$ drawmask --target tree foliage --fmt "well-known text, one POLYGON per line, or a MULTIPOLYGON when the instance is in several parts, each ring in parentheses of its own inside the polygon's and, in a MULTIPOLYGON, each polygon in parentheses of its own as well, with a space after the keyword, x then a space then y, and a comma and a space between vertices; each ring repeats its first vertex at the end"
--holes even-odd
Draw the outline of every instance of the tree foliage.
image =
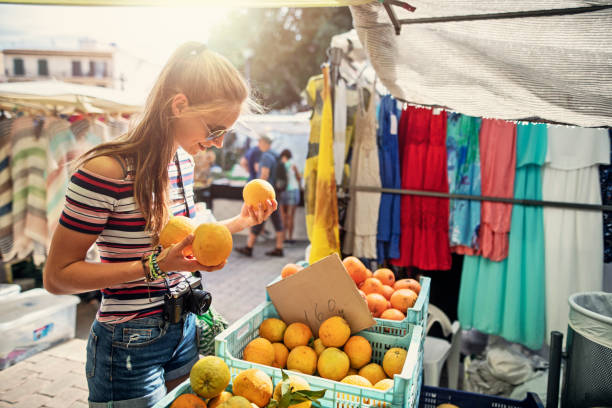
POLYGON ((210 31, 209 47, 229 58, 250 80, 266 107, 273 109, 286 108, 300 101, 300 94, 306 85, 309 77, 320 73, 320 64, 328 59, 326 53, 333 35, 349 31, 352 26, 352 18, 348 7, 336 8, 302 8, 252 9, 236 10, 210 31))

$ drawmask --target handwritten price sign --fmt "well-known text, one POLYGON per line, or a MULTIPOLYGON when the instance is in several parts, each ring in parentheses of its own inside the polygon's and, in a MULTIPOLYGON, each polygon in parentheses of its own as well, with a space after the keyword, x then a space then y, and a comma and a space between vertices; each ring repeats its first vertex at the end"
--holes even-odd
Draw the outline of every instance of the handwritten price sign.
POLYGON ((308 325, 313 326, 311 319, 316 319, 317 324, 321 325, 320 324, 328 318, 329 318, 330 314, 336 316, 336 315, 345 318, 344 314, 344 310, 341 308, 337 308, 337 304, 335 299, 329 299, 327 303, 326 313, 321 312, 319 309, 319 304, 315 303, 314 308, 309 315, 308 310, 304 310, 304 317, 308 325))
POLYGON ((271 285, 267 288, 270 297, 279 315, 286 323, 301 322, 307 324, 316 335, 322 322, 333 316, 341 316, 348 322, 353 333, 369 327, 375 324, 367 305, 363 300, 354 283, 346 271, 339 257, 334 254, 278 282, 271 285))

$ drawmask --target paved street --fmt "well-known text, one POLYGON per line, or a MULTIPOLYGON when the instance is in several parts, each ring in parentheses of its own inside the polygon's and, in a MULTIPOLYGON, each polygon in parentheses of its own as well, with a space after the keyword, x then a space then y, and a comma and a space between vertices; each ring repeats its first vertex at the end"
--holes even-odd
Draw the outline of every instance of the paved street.
MULTIPOLYGON (((96 311, 95 305, 82 303, 77 306, 77 338, 31 357, 0 372, 0 408, 9 407, 38 408, 85 408, 87 404, 87 386, 84 373, 86 340, 90 326, 96 311)), ((282 259, 269 257, 263 254, 274 246, 273 240, 269 240, 264 243, 257 243, 252 259, 233 252, 226 267, 221 270, 207 275, 205 281, 206 287, 213 295, 213 306, 232 323, 265 300, 265 286, 279 275, 282 268, 286 263, 302 260, 307 242, 301 241, 290 247, 285 248, 285 255, 282 259)), ((246 235, 237 235, 234 238, 234 247, 245 245, 246 235)))

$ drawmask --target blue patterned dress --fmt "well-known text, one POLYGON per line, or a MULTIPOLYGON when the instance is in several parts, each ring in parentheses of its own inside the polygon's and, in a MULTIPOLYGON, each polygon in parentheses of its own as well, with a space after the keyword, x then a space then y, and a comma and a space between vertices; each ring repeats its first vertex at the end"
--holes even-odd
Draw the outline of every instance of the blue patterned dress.
MULTIPOLYGON (((451 194, 481 195, 481 179, 479 145, 479 135, 482 119, 456 113, 448 114, 446 146, 447 146, 449 190, 451 194)), ((462 200, 450 200, 449 236, 451 248, 461 246, 477 249, 478 230, 480 223, 480 214, 481 208, 480 201, 462 200)))

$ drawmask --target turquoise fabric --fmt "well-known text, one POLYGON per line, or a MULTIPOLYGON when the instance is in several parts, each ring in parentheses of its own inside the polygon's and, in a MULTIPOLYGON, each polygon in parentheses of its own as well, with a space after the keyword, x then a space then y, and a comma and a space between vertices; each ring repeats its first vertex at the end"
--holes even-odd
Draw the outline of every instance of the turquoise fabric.
MULTIPOLYGON (((545 281, 543 213, 542 207, 513 205, 508 258, 500 262, 494 262, 481 257, 465 256, 459 297, 458 314, 463 329, 474 328, 487 333, 499 335, 510 341, 521 343, 532 349, 539 349, 543 344, 546 333, 545 308, 545 281)), ((547 147, 547 135, 546 124, 517 124, 517 166, 515 178, 514 193, 515 198, 541 200, 542 196, 542 180, 541 167, 545 162, 547 147)))
MULTIPOLYGON (((481 175, 479 145, 479 135, 482 119, 456 113, 450 113, 447 118, 447 167, 449 183, 449 192, 453 194, 481 195, 481 175)), ((450 200, 449 234, 451 247, 460 245, 476 249, 478 246, 477 241, 481 210, 480 201, 462 200, 450 200)))

